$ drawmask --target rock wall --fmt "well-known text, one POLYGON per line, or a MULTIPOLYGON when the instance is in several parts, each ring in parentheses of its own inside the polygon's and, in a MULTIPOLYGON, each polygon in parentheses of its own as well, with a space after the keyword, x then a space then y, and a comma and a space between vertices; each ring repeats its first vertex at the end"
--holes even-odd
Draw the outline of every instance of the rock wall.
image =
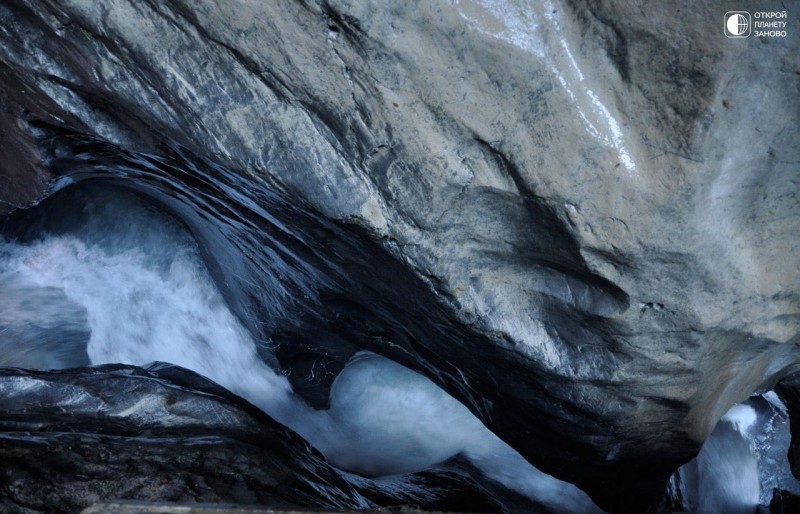
MULTIPOLYGON (((722 13, 741 7, 730 2, 675 3, 556 1, 538 3, 477 1, 398 3, 331 1, 69 1, 13 2, 0 7, 0 67, 4 68, 0 204, 27 205, 45 189, 49 172, 39 164, 28 123, 43 120, 92 134, 127 149, 153 153, 167 139, 309 204, 330 218, 361 227, 430 285, 461 323, 482 334, 514 369, 486 398, 519 405, 519 417, 497 416, 492 428, 543 470, 578 483, 606 508, 637 510, 656 499, 668 474, 692 456, 728 407, 780 378, 798 359, 800 271, 799 13, 789 11, 787 39, 726 39, 721 32, 722 13)), ((466 375, 480 383, 480 361, 466 375)), ((786 8, 776 1, 763 10, 786 8)))

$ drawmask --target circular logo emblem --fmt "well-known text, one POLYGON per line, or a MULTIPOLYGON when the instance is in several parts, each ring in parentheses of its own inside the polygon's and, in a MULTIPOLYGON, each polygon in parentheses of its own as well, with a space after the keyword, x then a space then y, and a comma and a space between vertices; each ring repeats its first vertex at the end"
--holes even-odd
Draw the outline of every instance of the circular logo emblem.
POLYGON ((731 38, 745 38, 750 35, 751 23, 750 13, 743 11, 730 11, 725 13, 724 22, 724 28, 725 36, 731 38))
POLYGON ((731 35, 738 36, 744 35, 747 31, 749 27, 749 21, 744 15, 740 14, 732 14, 728 19, 726 25, 728 31, 731 35))

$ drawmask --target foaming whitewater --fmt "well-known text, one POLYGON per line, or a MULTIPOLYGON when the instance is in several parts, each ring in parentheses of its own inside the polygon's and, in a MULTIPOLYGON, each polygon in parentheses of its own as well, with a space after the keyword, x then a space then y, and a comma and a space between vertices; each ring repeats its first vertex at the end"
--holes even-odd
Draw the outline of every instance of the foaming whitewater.
POLYGON ((468 409, 426 378, 388 359, 363 351, 355 357, 337 378, 332 386, 330 415, 334 425, 345 438, 337 441, 335 447, 320 448, 332 463, 368 476, 378 476, 421 469, 445 460, 457 454, 463 455, 490 478, 539 502, 556 512, 601 512, 581 490, 571 484, 560 481, 534 468, 518 453, 488 430, 468 409))
POLYGON ((759 485, 757 461, 748 438, 748 432, 752 427, 756 419, 755 411, 749 406, 737 405, 721 419, 695 459, 680 468, 672 480, 673 486, 678 489, 684 505, 689 512, 707 514, 724 512, 733 514, 740 513, 754 513, 759 501, 759 485))
POLYGON ((754 396, 744 403, 733 406, 721 419, 695 459, 680 468, 671 481, 671 494, 685 510, 699 514, 724 512, 729 513, 755 513, 759 504, 769 505, 774 487, 797 493, 800 489, 790 470, 786 456, 789 450, 790 436, 786 408, 774 392, 770 391, 761 396, 754 396))
MULTIPOLYGON (((12 302, 0 306, 0 318, 7 320, 7 329, 20 332, 21 317, 13 312, 16 304, 27 304, 26 316, 42 320, 58 329, 72 318, 85 325, 85 352, 91 364, 121 363, 141 365, 154 361, 170 362, 193 370, 254 401, 280 421, 287 423, 290 411, 287 401, 291 388, 286 378, 275 373, 259 359, 252 338, 227 307, 202 263, 195 243, 182 226, 129 194, 116 193, 84 205, 78 226, 67 226, 66 233, 47 235, 27 246, 7 241, 2 246, 3 263, 0 268, 0 290, 12 290, 12 302), (41 291, 51 291, 60 296, 59 301, 42 301, 41 291)), ((4 365, 35 367, 36 362, 21 362, 19 355, 2 356, 4 365)), ((27 350, 41 361, 50 348, 36 346, 27 350)), ((55 368, 71 364, 67 357, 48 361, 55 368)), ((3 349, 16 343, 4 337, 3 349)), ((60 330, 53 330, 48 340, 58 338, 60 330)))
POLYGON ((123 363, 141 365, 160 360, 194 370, 254 403, 278 421, 297 431, 339 468, 368 476, 383 476, 421 470, 461 453, 490 478, 543 504, 555 512, 600 512, 587 495, 574 486, 538 471, 492 433, 468 409, 422 375, 369 352, 356 355, 332 385, 329 411, 314 410, 294 393, 287 378, 271 369, 259 356, 254 338, 228 307, 204 265, 197 244, 181 224, 130 193, 101 189, 83 197, 83 208, 67 219, 53 220, 31 242, 0 241, 0 293, 5 298, 0 307, 0 365, 42 368, 59 368, 87 364, 123 363))

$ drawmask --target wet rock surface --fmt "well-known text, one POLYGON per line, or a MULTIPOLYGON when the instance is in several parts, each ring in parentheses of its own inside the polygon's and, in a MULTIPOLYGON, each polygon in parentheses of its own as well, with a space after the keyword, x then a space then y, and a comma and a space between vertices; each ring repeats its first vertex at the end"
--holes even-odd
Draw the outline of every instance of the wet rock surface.
POLYGON ((163 375, 128 366, 108 366, 47 373, 4 369, 0 380, 3 399, 2 443, 3 475, 2 482, 4 511, 75 512, 99 500, 118 498, 266 503, 285 506, 339 500, 337 507, 359 507, 367 501, 336 474, 295 435, 224 390, 186 370, 164 367, 163 375), (169 381, 168 377, 181 379, 182 386, 169 381))
POLYGON ((798 511, 800 508, 800 497, 793 493, 779 489, 775 489, 770 503, 768 512, 771 514, 784 514, 798 511))
MULTIPOLYGON (((356 248, 377 247, 415 293, 426 287, 431 304, 412 299, 399 307, 412 318, 415 310, 439 312, 427 326, 441 326, 434 336, 386 323, 394 302, 373 310, 295 283, 289 293, 300 291, 327 310, 322 319, 358 320, 357 338, 320 347, 306 325, 273 324, 263 332, 277 340, 307 339, 278 357, 283 367, 330 363, 328 382, 352 352, 364 347, 418 369, 463 401, 503 438, 544 471, 577 483, 605 508, 638 512, 657 501, 668 475, 693 456, 728 407, 776 381, 797 361, 800 234, 798 100, 800 73, 797 29, 783 40, 724 39, 719 22, 734 3, 701 3, 690 8, 622 2, 461 2, 382 7, 352 2, 276 2, 249 5, 209 2, 12 2, 0 7, 0 63, 10 71, 2 86, 6 101, 0 122, 10 155, 1 164, 3 205, 25 205, 44 193, 49 174, 77 173, 58 158, 98 160, 97 147, 37 153, 34 145, 53 135, 38 128, 41 121, 112 143, 113 151, 165 155, 164 143, 180 145, 206 162, 217 163, 349 227, 333 239, 356 238, 356 248)), ((387 270, 379 265, 347 280, 365 284, 382 280, 387 270)), ((324 404, 326 384, 313 383, 300 394, 324 404)), ((93 179, 109 171, 92 161, 93 179)), ((380 297, 370 284, 361 299, 380 297)), ((789 11, 789 25, 800 26, 797 12, 789 11)), ((785 10, 778 1, 763 9, 785 10)))
POLYGON ((183 368, 157 363, 145 369, 130 366, 112 365, 52 372, 34 372, 3 367, 0 373, 0 390, 3 400, 0 428, 0 456, 4 464, 0 480, 0 504, 4 512, 75 512, 99 501, 115 499, 229 503, 267 505, 274 508, 311 507, 334 509, 362 509, 393 505, 407 505, 488 512, 503 511, 537 511, 539 507, 498 485, 487 483, 470 464, 456 460, 425 472, 374 481, 344 474, 330 467, 304 440, 251 405, 213 383, 183 368))
POLYGON ((796 479, 800 479, 800 374, 793 373, 781 381, 776 388, 776 392, 787 406, 789 413, 789 423, 791 435, 791 441, 787 455, 792 473, 796 479))

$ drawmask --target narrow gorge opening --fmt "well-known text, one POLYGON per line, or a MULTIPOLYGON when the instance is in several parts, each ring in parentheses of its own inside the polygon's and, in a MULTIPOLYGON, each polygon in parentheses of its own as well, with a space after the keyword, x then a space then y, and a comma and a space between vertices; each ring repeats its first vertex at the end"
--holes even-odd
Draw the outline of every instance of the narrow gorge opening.
POLYGON ((324 454, 330 463, 342 470, 370 477, 381 477, 420 471, 461 455, 490 478, 556 512, 600 512, 586 494, 573 485, 542 473, 484 426, 472 412, 424 376, 386 358, 367 351, 358 352, 349 359, 330 387, 329 408, 316 410, 294 392, 286 373, 268 364, 275 348, 259 342, 228 306, 206 266, 198 243, 184 224, 137 193, 121 186, 91 181, 65 187, 25 213, 18 213, 6 222, 6 234, 0 245, 0 289, 11 301, 0 305, 0 366, 51 369, 116 363, 144 365, 158 360, 194 370, 254 404, 277 421, 295 430, 324 454))
POLYGON ((800 483, 792 474, 787 456, 790 452, 791 437, 787 407, 774 391, 767 391, 733 407, 722 417, 697 456, 678 470, 670 479, 669 492, 675 508, 701 514, 721 512, 732 513, 754 513, 759 505, 769 505, 776 489, 795 494, 800 493, 800 483))

